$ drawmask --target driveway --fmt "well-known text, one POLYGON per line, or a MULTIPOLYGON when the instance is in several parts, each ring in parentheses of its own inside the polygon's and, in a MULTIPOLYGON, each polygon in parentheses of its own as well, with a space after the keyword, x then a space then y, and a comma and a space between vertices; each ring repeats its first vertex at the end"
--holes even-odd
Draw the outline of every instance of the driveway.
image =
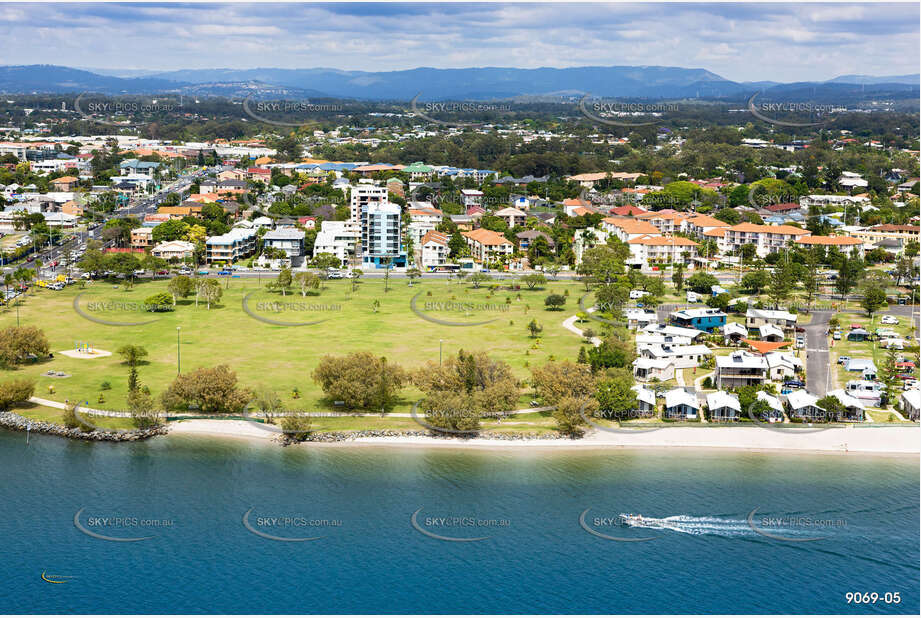
POLYGON ((829 389, 830 363, 827 332, 829 320, 834 313, 830 311, 814 311, 811 323, 805 326, 806 334, 806 376, 807 390, 811 393, 820 397, 825 396, 829 389))

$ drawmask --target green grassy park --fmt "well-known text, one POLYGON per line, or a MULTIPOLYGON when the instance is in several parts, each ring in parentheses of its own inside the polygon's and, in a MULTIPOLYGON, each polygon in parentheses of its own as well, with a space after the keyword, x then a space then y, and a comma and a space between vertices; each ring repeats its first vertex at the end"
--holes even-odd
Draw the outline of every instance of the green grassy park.
MULTIPOLYGON (((469 282, 422 280, 409 287, 406 279, 392 279, 386 292, 383 279, 363 280, 353 293, 350 280, 326 280, 316 295, 271 292, 257 279, 230 279, 220 302, 209 309, 193 297, 180 299, 174 312, 151 313, 143 309, 145 299, 166 289, 167 281, 144 281, 129 289, 112 281, 70 286, 61 291, 36 289, 25 295, 19 307, 20 323, 43 328, 55 358, 3 371, 1 379, 27 377, 36 379, 36 396, 59 401, 76 400, 101 409, 121 410, 126 408, 127 368, 115 351, 126 343, 141 345, 150 353, 139 369, 141 381, 156 398, 177 375, 177 326, 183 372, 225 363, 237 372, 240 385, 275 390, 287 408, 309 410, 336 410, 310 376, 322 356, 369 350, 411 370, 439 360, 439 343, 445 358, 458 352, 483 350, 509 364, 520 380, 531 376, 528 367, 562 359, 575 359, 582 340, 562 326, 562 321, 578 312, 578 299, 585 291, 575 282, 549 282, 543 290, 509 289, 509 281, 493 291, 498 282, 488 282, 477 290, 469 282), (59 352, 74 349, 76 342, 88 342, 94 349, 112 352, 112 356, 83 359, 69 358, 59 352), (544 298, 551 293, 568 295, 564 311, 545 311, 544 298), (534 318, 544 330, 533 339, 526 325, 534 318), (414 296, 417 312, 452 325, 423 319, 410 306, 414 296), (50 369, 70 377, 44 376, 50 369), (285 326, 260 320, 270 321, 304 325, 285 326)), ((409 385, 393 412, 408 412, 421 393, 409 385)), ((0 309, 0 326, 16 325, 16 308, 4 307, 0 309)), ((538 419, 517 419, 524 429, 553 423, 549 417, 538 419)), ((527 407, 532 395, 524 390, 520 399, 521 407, 527 407)), ((335 424, 332 419, 317 420, 317 424, 335 424)), ((498 429, 504 430, 512 424, 505 420, 498 429)), ((598 333, 602 324, 592 323, 598 333)))

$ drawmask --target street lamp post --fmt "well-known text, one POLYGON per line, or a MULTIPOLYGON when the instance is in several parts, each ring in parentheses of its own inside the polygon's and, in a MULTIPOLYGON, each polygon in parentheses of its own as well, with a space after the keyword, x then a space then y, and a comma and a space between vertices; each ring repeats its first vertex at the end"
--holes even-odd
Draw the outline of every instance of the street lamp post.
POLYGON ((439 366, 443 365, 442 364, 442 348, 444 340, 440 338, 439 343, 439 366))
POLYGON ((181 326, 176 326, 177 334, 177 376, 181 374, 181 355, 180 336, 181 326))

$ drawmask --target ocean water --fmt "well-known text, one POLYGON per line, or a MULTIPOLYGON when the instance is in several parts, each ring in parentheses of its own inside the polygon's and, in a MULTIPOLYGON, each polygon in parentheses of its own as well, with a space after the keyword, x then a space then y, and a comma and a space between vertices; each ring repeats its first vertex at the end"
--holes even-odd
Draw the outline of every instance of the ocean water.
POLYGON ((917 458, 649 450, 572 452, 464 451, 452 449, 294 448, 176 436, 135 444, 86 444, 52 437, 0 431, 0 609, 5 613, 879 613, 919 613, 919 471, 917 458), (848 604, 847 593, 877 593, 877 603, 848 604))

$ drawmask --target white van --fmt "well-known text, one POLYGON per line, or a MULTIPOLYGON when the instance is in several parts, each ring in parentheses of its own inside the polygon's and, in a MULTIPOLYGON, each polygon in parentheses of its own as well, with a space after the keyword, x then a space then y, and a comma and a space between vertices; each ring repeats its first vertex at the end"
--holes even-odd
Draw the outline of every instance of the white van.
POLYGON ((632 300, 636 300, 640 299, 649 294, 650 293, 645 291, 639 290, 631 290, 628 297, 632 300))
POLYGON ((695 303, 700 302, 700 296, 698 293, 691 291, 686 291, 686 298, 687 302, 691 303, 695 303))

